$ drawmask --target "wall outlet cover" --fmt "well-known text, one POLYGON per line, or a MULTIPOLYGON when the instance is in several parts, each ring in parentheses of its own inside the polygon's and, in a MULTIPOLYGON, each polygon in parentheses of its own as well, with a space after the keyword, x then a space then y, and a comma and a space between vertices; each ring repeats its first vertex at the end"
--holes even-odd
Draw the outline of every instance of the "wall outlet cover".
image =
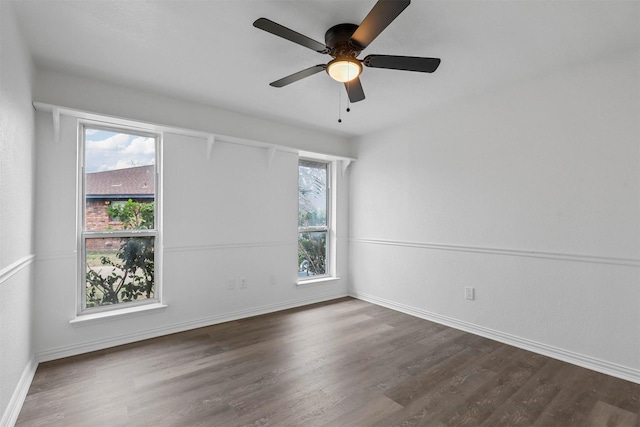
POLYGON ((474 294, 474 288, 472 287, 465 287, 465 299, 472 300, 474 300, 475 295, 474 294))

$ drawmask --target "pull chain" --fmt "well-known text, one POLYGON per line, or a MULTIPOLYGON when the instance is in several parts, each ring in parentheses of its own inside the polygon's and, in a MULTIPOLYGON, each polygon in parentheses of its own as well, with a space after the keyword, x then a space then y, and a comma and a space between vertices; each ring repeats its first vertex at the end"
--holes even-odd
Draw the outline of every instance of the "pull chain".
POLYGON ((348 70, 348 75, 349 79, 347 82, 347 90, 348 94, 347 99, 347 106, 346 111, 349 112, 350 112, 350 97, 351 81, 352 81, 351 74, 351 67, 349 67, 348 70))
POLYGON ((338 106, 338 110, 339 114, 338 123, 340 123, 342 122, 341 115, 341 88, 339 88, 338 106))

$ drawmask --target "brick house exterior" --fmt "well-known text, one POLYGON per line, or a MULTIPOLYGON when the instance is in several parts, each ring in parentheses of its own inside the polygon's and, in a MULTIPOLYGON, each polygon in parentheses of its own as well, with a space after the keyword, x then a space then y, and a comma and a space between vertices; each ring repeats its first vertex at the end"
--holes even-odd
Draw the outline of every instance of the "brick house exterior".
MULTIPOLYGON (((112 219, 108 213, 109 205, 116 203, 124 203, 130 199, 136 202, 149 203, 154 202, 155 188, 155 165, 149 165, 101 172, 87 173, 85 179, 85 230, 92 231, 117 230, 123 228, 121 223, 112 219)), ((89 239, 87 243, 87 250, 107 250, 119 248, 119 239, 89 239)))

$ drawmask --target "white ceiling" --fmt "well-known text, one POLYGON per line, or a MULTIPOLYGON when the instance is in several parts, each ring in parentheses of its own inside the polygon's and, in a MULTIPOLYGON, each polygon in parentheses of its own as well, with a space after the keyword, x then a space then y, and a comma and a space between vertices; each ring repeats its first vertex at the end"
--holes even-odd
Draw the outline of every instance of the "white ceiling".
POLYGON ((243 113, 350 136, 366 134, 387 127, 461 99, 505 88, 569 67, 588 66, 593 61, 602 61, 625 50, 639 49, 640 1, 523 0, 519 1, 439 1, 415 0, 359 57, 372 53, 438 57, 443 60, 434 74, 365 68, 361 79, 367 99, 351 106, 352 111, 347 114, 345 89, 323 72, 282 88, 269 87, 270 82, 314 65, 327 62, 330 58, 255 28, 251 22, 260 17, 266 17, 321 42, 328 27, 345 22, 360 24, 376 0, 256 1, 237 0, 159 1, 78 1, 33 0, 15 2, 14 6, 37 66, 83 75, 180 97, 243 113), (337 123, 340 99, 342 103, 342 123, 337 123))

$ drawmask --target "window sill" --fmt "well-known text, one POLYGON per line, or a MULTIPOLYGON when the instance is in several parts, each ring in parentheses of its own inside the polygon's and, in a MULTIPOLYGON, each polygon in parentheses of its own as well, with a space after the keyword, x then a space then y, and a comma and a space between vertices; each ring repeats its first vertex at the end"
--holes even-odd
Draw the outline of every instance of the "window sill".
POLYGON ((297 286, 301 286, 320 283, 329 282, 340 280, 340 277, 328 276, 324 276, 322 277, 298 280, 296 284, 297 286))
POLYGON ((77 315, 74 319, 70 320, 69 323, 74 326, 82 326, 112 320, 133 316, 141 313, 158 311, 159 310, 163 310, 169 306, 159 303, 155 303, 153 304, 146 304, 133 307, 90 314, 77 315))

